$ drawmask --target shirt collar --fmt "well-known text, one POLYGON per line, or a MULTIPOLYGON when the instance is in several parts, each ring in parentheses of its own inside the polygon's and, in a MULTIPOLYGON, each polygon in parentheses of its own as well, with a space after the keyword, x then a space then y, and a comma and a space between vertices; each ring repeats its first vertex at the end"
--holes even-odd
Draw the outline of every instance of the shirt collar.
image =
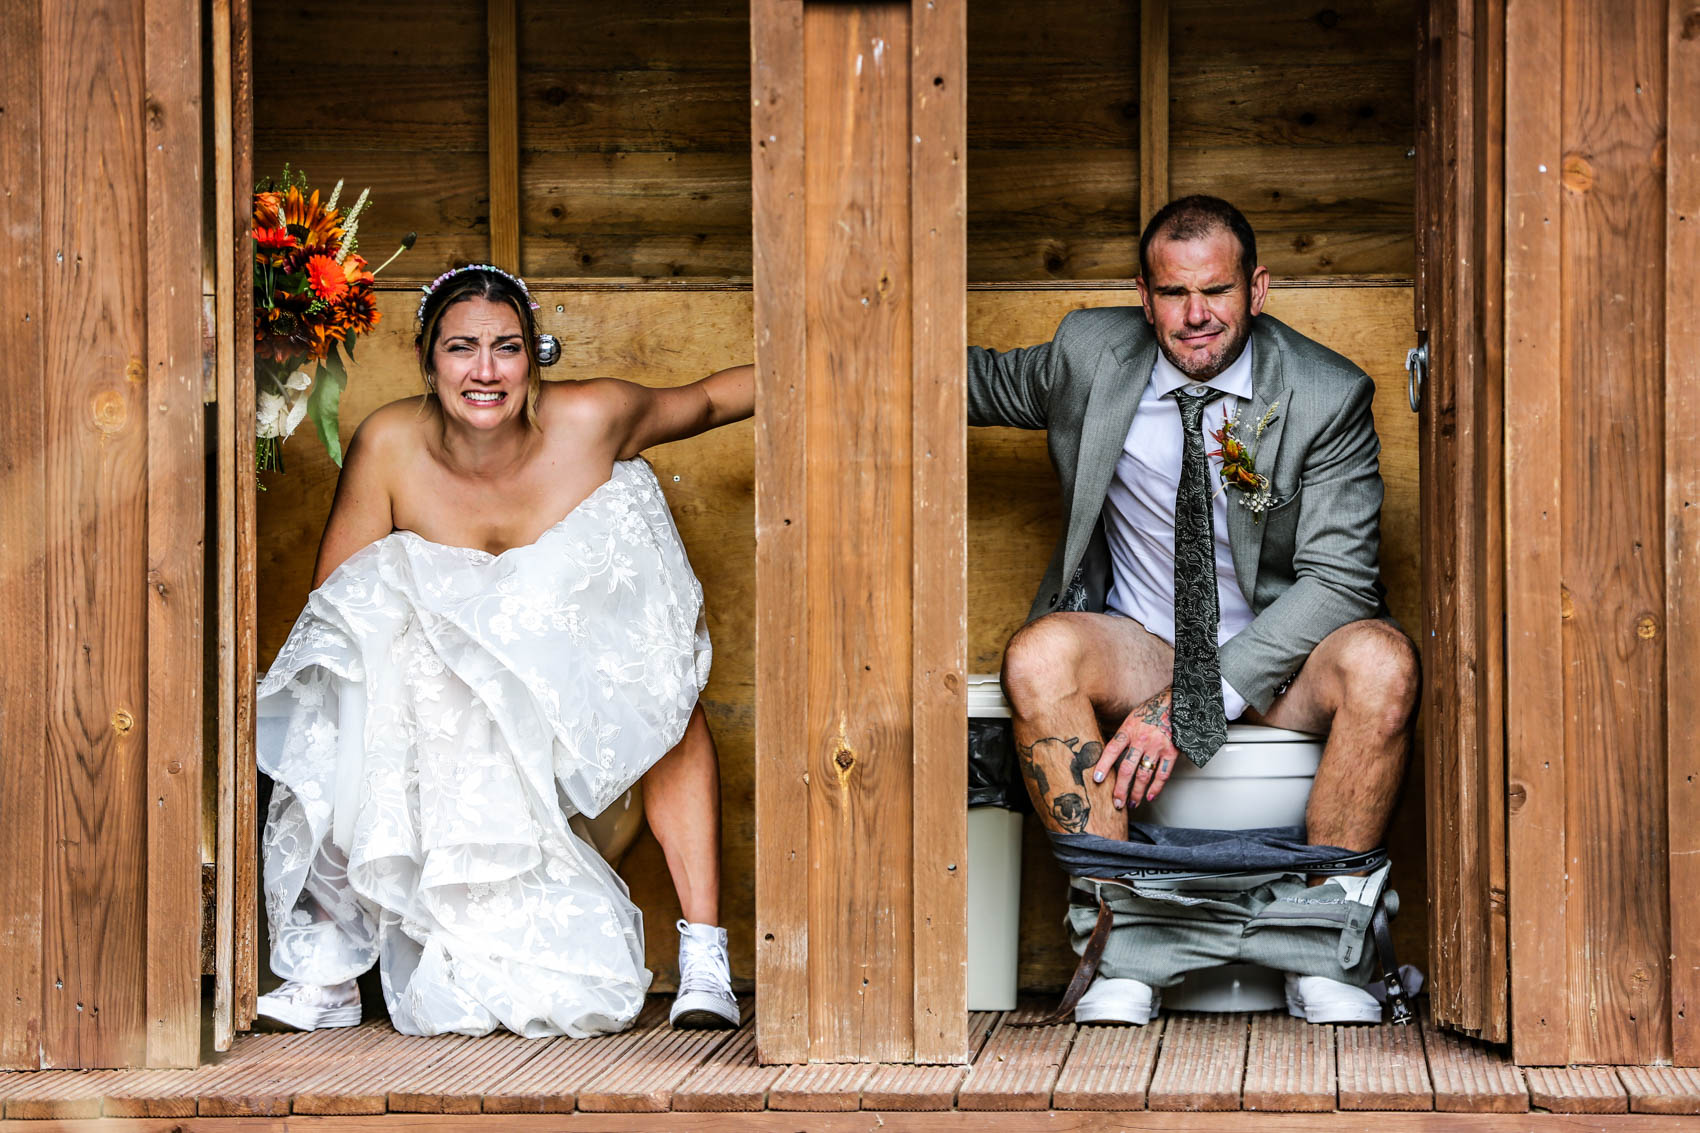
MULTIPOLYGON (((1253 392, 1253 342, 1249 336, 1244 348, 1237 359, 1223 372, 1203 384, 1244 400, 1251 399, 1253 392)), ((1172 364, 1159 349, 1150 380, 1150 387, 1157 397, 1166 396, 1181 388, 1198 384, 1172 364)))

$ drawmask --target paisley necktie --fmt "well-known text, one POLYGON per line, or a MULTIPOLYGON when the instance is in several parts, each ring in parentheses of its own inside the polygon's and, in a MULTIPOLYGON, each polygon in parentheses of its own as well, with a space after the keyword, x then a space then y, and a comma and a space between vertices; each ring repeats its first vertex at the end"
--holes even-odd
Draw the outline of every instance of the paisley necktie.
POLYGON ((1222 391, 1196 385, 1175 391, 1184 434, 1184 450, 1175 507, 1175 634, 1172 721, 1176 749, 1202 768, 1226 741, 1226 724, 1222 696, 1217 637, 1220 620, 1213 529, 1213 511, 1208 464, 1201 425, 1205 407, 1224 395, 1222 391))

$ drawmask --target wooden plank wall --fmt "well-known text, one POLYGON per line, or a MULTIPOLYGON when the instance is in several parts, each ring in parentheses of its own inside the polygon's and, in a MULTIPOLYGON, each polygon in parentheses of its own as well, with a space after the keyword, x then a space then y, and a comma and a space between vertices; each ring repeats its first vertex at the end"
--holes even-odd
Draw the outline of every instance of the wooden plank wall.
POLYGON ((0 233, 6 233, 0 281, 0 357, 11 411, 0 415, 0 639, 6 643, 7 661, 0 669, 0 858, 8 864, 0 875, 0 985, 0 1070, 39 1067, 42 1032, 43 895, 46 698, 49 671, 46 637, 46 559, 42 548, 47 470, 43 301, 42 138, 40 0, 5 0, 0 5, 0 105, 7 125, 0 132, 0 233))
POLYGON ((1508 687, 1512 886, 1513 906, 1513 1042, 1520 1062, 1700 1063, 1693 1013, 1697 966, 1694 929, 1700 910, 1691 861, 1695 823, 1693 627, 1700 623, 1692 523, 1700 465, 1694 442, 1694 234, 1700 8, 1664 0, 1511 0, 1512 29, 1548 24, 1533 36, 1508 36, 1507 170, 1508 294, 1507 345, 1508 483, 1540 453, 1565 456, 1512 494, 1508 535, 1510 663, 1520 671, 1508 687))
MULTIPOLYGON (((518 0, 520 205, 524 272, 531 278, 697 277, 746 281, 751 275, 748 0, 682 0, 664 5, 621 5, 582 0, 518 0)), ((1172 192, 1216 192, 1240 203, 1260 233, 1264 260, 1277 276, 1411 273, 1414 0, 1375 0, 1323 8, 1293 0, 1249 6, 1230 0, 1169 0, 1168 111, 1172 192)), ((376 206, 361 226, 364 246, 384 254, 409 230, 421 240, 399 271, 429 279, 447 262, 484 259, 489 253, 491 204, 484 9, 458 0, 374 0, 360 4, 256 2, 257 169, 276 174, 286 159, 327 184, 340 177, 372 188, 376 206), (326 45, 359 64, 359 84, 322 82, 326 45)), ((1131 278, 1140 226, 1141 4, 1051 0, 1041 12, 1018 0, 975 0, 968 13, 968 279, 984 281, 1131 278)))
POLYGON ((199 6, 186 0, 123 4, 93 1, 76 5, 12 2, 3 12, 5 201, 5 388, 16 409, 6 425, 0 576, 5 578, 7 675, 0 689, 0 824, 5 827, 4 1003, 0 1066, 115 1066, 190 1062, 198 1052, 200 817, 201 446, 199 6), (109 49, 88 52, 91 35, 109 49), (183 673, 181 686, 157 673, 183 673))
MULTIPOLYGON (((704 699, 721 755, 723 918, 730 932, 734 974, 740 989, 750 989, 754 972, 754 639, 760 631, 754 606, 755 537, 753 427, 741 424, 650 452, 705 593, 716 662, 704 699)), ((657 289, 539 291, 541 325, 564 341, 564 360, 547 373, 558 380, 607 375, 654 384, 678 384, 751 357, 752 296, 744 289, 657 289)), ((976 428, 968 432, 968 669, 996 673, 1005 643, 1022 621, 1063 519, 1041 433, 976 428)), ((1271 293, 1270 312, 1359 362, 1377 382, 1375 409, 1388 495, 1383 518, 1383 571, 1393 612, 1406 627, 1420 624, 1416 419, 1406 407, 1402 361, 1411 290, 1403 284, 1351 287, 1277 286, 1271 293)), ((260 662, 268 665, 306 600, 317 542, 334 490, 336 469, 310 435, 300 434, 287 447, 288 474, 268 477, 259 502, 260 662)), ((968 341, 1003 348, 1045 340, 1073 307, 1135 303, 1135 292, 1118 289, 999 289, 968 292, 968 341)), ((381 292, 382 321, 351 368, 342 421, 344 441, 372 409, 421 390, 410 343, 416 291, 381 292)), ((1064 900, 1045 837, 1031 822, 1024 850, 1021 987, 1059 990, 1075 961, 1059 930, 1064 900)), ((1422 793, 1408 790, 1394 823, 1395 883, 1405 901, 1395 928, 1401 958, 1426 963, 1422 793)), ((620 867, 649 926, 668 926, 679 914, 659 846, 646 831, 620 867)), ((647 960, 661 989, 675 986, 674 951, 669 933, 652 931, 647 960)))

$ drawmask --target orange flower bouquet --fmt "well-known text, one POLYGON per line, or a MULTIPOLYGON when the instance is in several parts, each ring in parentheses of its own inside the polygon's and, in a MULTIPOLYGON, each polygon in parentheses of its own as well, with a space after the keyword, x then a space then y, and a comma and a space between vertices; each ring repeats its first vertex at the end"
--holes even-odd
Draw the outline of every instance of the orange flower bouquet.
MULTIPOLYGON (((253 210, 257 468, 282 471, 281 445, 304 419, 311 420, 332 458, 340 467, 342 456, 338 427, 339 402, 347 380, 344 353, 351 359, 357 334, 371 331, 380 319, 373 292, 376 273, 357 252, 357 228, 370 199, 364 189, 346 214, 339 210, 340 180, 323 203, 317 190, 309 192, 305 176, 286 167, 280 181, 264 180, 254 194, 253 210)), ((415 236, 408 234, 397 254, 411 246, 415 236)))

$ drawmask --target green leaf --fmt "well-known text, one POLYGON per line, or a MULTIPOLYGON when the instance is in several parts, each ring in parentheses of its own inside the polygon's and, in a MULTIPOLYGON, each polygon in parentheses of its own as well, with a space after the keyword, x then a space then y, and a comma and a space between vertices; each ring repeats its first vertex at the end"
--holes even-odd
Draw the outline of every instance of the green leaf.
POLYGON ((347 382, 346 370, 337 348, 333 343, 324 362, 318 367, 314 384, 307 404, 306 417, 312 421, 334 462, 341 468, 343 457, 339 433, 339 413, 340 399, 347 382))

